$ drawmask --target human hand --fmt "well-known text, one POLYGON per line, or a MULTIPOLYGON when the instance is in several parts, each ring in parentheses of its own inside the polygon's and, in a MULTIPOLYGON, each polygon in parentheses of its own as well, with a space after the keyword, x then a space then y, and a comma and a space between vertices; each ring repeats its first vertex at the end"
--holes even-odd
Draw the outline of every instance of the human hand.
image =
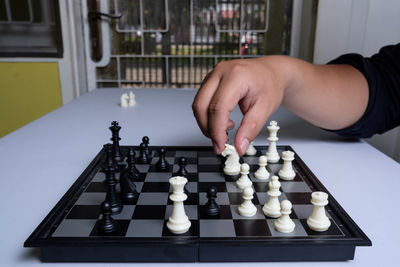
POLYGON ((287 80, 286 75, 287 67, 284 56, 270 56, 254 59, 242 59, 222 62, 216 65, 214 69, 206 76, 196 96, 192 105, 193 111, 198 124, 204 135, 212 139, 215 151, 218 155, 223 151, 224 145, 227 141, 226 131, 234 128, 234 123, 229 117, 234 108, 239 105, 241 111, 244 115, 235 137, 234 144, 239 154, 244 154, 248 146, 250 141, 254 140, 263 127, 269 117, 280 105, 283 98, 287 80))

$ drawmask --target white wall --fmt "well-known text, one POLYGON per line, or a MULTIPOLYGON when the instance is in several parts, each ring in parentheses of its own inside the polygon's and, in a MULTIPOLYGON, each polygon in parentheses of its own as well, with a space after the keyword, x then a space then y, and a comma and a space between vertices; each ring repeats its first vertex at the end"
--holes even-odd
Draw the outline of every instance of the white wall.
MULTIPOLYGON (((319 0, 314 56, 314 63, 323 64, 343 54, 352 52, 359 53, 365 56, 369 56, 375 53, 383 46, 400 42, 400 1, 396 0, 319 0)), ((400 162, 400 127, 396 128, 382 135, 378 135, 365 140, 389 156, 400 162)))

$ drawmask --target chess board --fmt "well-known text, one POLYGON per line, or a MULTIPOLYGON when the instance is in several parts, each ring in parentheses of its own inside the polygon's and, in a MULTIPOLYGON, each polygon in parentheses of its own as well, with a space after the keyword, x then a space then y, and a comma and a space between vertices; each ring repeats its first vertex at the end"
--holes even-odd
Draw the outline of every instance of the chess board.
MULTIPOLYGON (((100 204, 106 197, 105 175, 101 167, 105 156, 102 150, 43 221, 25 242, 25 247, 40 247, 42 261, 100 262, 197 262, 266 261, 337 261, 353 259, 356 246, 370 246, 371 242, 367 237, 308 168, 296 153, 293 164, 297 176, 291 181, 281 181, 281 193, 280 200, 289 199, 293 205, 291 216, 296 226, 294 232, 287 234, 277 232, 274 228, 275 219, 266 217, 262 211, 262 206, 267 200, 268 181, 260 181, 254 178, 253 174, 258 167, 258 157, 266 152, 267 147, 256 146, 257 155, 241 157, 241 161, 250 164, 250 176, 255 191, 253 202, 258 209, 254 217, 241 217, 237 209, 242 201, 241 190, 235 186, 235 180, 223 174, 223 158, 214 154, 211 147, 167 147, 166 160, 171 164, 168 172, 157 172, 155 166, 158 159, 158 147, 150 147, 152 158, 151 164, 136 164, 141 173, 136 183, 136 188, 139 193, 132 203, 124 205, 121 213, 112 217, 118 222, 118 229, 111 234, 102 234, 99 228, 100 204), (191 222, 190 231, 182 235, 174 235, 165 226, 172 209, 172 202, 168 199, 171 189, 168 180, 178 169, 178 159, 182 156, 187 158, 188 181, 186 188, 189 193, 185 205, 185 210, 191 222), (316 233, 307 226, 306 220, 311 214, 313 207, 310 203, 312 191, 323 191, 329 194, 329 203, 325 210, 332 223, 328 231, 316 233), (202 208, 207 201, 206 192, 211 185, 218 189, 217 201, 221 209, 220 215, 214 217, 206 215, 202 208)), ((269 172, 277 174, 283 162, 267 165, 269 172)), ((296 152, 289 146, 278 146, 278 151, 290 150, 296 152)), ((129 146, 121 146, 122 153, 126 155, 129 146)))

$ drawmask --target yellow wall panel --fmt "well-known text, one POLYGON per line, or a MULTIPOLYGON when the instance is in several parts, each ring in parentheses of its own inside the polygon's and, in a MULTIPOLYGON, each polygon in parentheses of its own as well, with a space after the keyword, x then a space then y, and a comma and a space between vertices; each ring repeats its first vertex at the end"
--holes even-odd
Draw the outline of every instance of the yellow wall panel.
POLYGON ((0 137, 5 135, 40 117, 62 105, 62 100, 61 91, 58 68, 58 63, 40 62, 0 62, 0 137))

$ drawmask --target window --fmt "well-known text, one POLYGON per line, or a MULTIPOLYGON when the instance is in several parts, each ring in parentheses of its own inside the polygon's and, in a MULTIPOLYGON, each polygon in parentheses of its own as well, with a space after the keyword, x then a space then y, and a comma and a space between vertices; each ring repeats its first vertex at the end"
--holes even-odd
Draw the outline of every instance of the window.
POLYGON ((97 0, 86 0, 89 12, 108 12, 112 19, 102 18, 109 23, 101 25, 109 30, 109 34, 99 35, 94 33, 101 32, 100 19, 89 20, 91 36, 89 40, 91 50, 87 53, 95 71, 94 88, 107 87, 125 88, 136 87, 161 87, 168 88, 191 87, 199 87, 204 77, 218 62, 238 58, 250 58, 273 54, 291 55, 292 42, 293 0, 109 0, 109 10, 100 10, 97 0), (103 44, 107 44, 108 52, 103 44))
POLYGON ((5 57, 62 57, 62 42, 60 20, 58 1, 48 0, 0 0, 0 56, 5 57))

